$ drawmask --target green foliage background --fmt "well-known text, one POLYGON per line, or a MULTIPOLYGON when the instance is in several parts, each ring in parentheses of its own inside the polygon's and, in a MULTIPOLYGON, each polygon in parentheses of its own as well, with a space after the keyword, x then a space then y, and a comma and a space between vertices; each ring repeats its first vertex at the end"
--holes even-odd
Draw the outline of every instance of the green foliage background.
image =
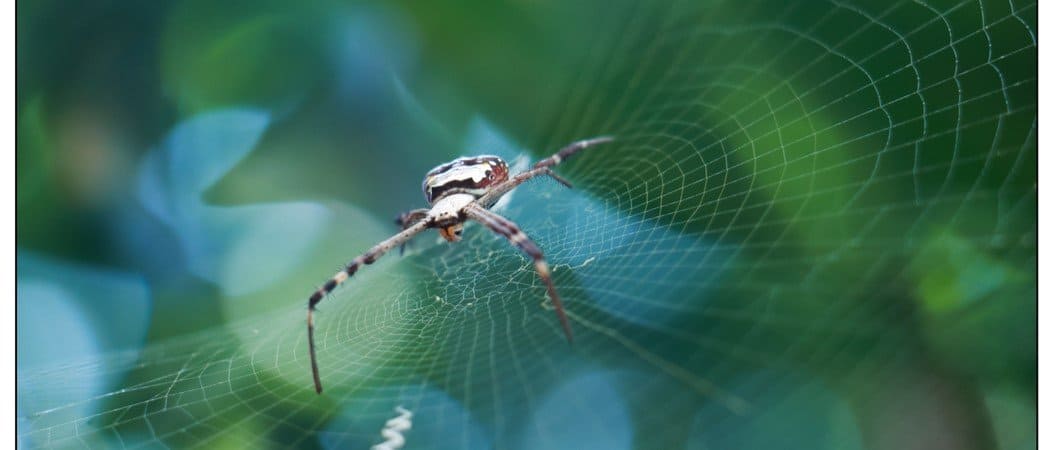
POLYGON ((29 447, 368 447, 398 404, 415 411, 406 448, 1033 448, 1035 443, 1036 6, 1034 1, 666 2, 187 2, 18 2, 18 72, 19 438, 29 447), (519 190, 504 211, 545 248, 579 336, 576 346, 567 346, 527 260, 477 226, 453 247, 422 237, 404 257, 383 259, 322 304, 319 357, 329 391, 319 398, 310 388, 303 322, 306 295, 339 265, 395 231, 388 218, 423 205, 418 182, 429 167, 465 153, 540 158, 573 140, 605 134, 618 136, 616 143, 589 151, 558 168, 577 189, 537 181, 519 190))

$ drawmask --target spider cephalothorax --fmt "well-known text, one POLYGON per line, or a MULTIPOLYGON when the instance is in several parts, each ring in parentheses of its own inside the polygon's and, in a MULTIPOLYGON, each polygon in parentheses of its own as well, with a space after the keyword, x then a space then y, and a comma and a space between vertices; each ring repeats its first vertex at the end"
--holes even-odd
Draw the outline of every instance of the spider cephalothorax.
POLYGON ((546 174, 570 188, 569 183, 554 173, 551 168, 577 152, 590 146, 611 141, 612 137, 600 137, 571 143, 552 156, 538 162, 530 169, 511 177, 506 163, 499 157, 488 155, 460 158, 438 166, 427 173, 423 181, 423 191, 431 208, 408 211, 399 216, 396 222, 403 230, 377 245, 352 261, 309 297, 307 318, 309 348, 315 388, 319 394, 322 390, 316 359, 313 331, 313 313, 317 304, 337 286, 356 273, 360 266, 370 264, 395 247, 402 247, 413 237, 426 229, 435 228, 449 242, 459 241, 466 220, 475 220, 505 238, 532 258, 535 269, 546 287, 567 339, 572 342, 572 331, 561 301, 551 279, 549 267, 542 252, 534 242, 511 221, 489 210, 503 195, 531 178, 546 174))

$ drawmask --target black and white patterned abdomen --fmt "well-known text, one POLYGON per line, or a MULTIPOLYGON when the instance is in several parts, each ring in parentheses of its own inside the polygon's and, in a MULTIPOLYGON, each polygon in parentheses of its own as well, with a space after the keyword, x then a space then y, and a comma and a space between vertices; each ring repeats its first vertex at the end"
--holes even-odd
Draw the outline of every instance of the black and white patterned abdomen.
POLYGON ((500 157, 489 155, 472 157, 462 157, 436 167, 427 173, 423 181, 423 191, 429 204, 433 205, 442 198, 451 194, 469 194, 479 198, 492 186, 506 180, 508 176, 508 166, 500 157))

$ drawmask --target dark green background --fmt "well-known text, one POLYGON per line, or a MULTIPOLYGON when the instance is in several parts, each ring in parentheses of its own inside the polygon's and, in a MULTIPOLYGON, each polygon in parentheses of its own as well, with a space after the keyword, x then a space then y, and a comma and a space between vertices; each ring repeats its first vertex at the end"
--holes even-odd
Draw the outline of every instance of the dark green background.
POLYGON ((19 435, 29 446, 94 446, 358 447, 372 445, 397 403, 417 411, 407 448, 610 448, 607 439, 629 448, 1033 448, 1035 440, 1036 10, 1035 1, 834 2, 304 2, 19 2, 17 38, 19 317, 19 435), (606 133, 618 139, 558 168, 578 188, 566 193, 552 183, 530 183, 505 211, 545 248, 581 338, 568 348, 526 262, 478 226, 457 246, 435 246, 427 236, 403 259, 392 258, 321 306, 321 364, 332 390, 319 398, 310 391, 301 325, 306 295, 338 266, 395 230, 390 217, 423 204, 418 181, 431 166, 465 153, 544 156, 574 140, 606 133), (53 314, 22 285, 66 288, 101 344, 75 362, 26 326, 22 313, 53 314), (195 235, 196 216, 172 206, 181 219, 164 219, 142 188, 149 173, 159 173, 169 195, 222 223, 195 235), (91 274, 101 271, 144 289, 145 315, 123 326, 111 283, 91 274), (196 264, 190 248, 202 248, 223 262, 238 242, 252 242, 237 268, 196 264), (243 241, 260 216, 275 221, 278 233, 243 241), (298 238, 309 244, 286 256, 273 248, 298 238), (235 281, 270 277, 264 289, 248 289, 235 281), (129 340, 117 336, 134 326, 144 331, 129 340), (240 219, 226 219, 246 207, 260 208, 240 219), (283 208, 303 201, 302 217, 283 208))

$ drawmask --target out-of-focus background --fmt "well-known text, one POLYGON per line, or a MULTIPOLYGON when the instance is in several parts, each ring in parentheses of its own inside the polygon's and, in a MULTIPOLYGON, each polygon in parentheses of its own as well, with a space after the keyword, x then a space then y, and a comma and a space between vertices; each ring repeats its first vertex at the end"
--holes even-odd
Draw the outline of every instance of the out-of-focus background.
POLYGON ((1023 449, 1035 446, 1036 1, 1032 0, 554 2, 128 1, 17 2, 18 437, 21 447, 363 448, 383 442, 381 431, 400 405, 412 413, 406 448, 1023 449), (305 338, 305 300, 339 266, 396 230, 395 214, 423 206, 420 177, 436 164, 464 154, 495 153, 522 167, 574 140, 614 134, 616 142, 588 150, 557 168, 576 189, 541 179, 521 187, 501 209, 545 249, 578 339, 568 346, 527 259, 479 226, 468 227, 463 243, 443 246, 432 233, 365 269, 321 304, 317 327, 324 396, 312 392, 305 338))

